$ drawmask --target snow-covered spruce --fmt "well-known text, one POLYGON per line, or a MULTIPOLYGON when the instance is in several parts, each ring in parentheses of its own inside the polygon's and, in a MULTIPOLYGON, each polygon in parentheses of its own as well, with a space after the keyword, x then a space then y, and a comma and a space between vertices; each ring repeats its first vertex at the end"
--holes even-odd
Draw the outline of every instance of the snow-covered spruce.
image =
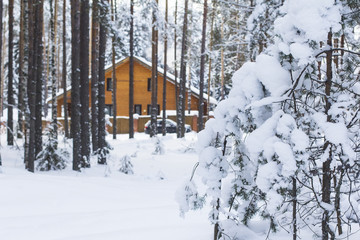
POLYGON ((119 171, 125 174, 131 175, 134 174, 132 162, 131 164, 131 157, 128 155, 124 155, 120 160, 120 166, 119 171))
POLYGON ((47 140, 44 144, 44 148, 43 149, 38 155, 36 159, 37 165, 36 169, 40 171, 61 170, 65 168, 66 166, 66 160, 69 156, 69 153, 65 150, 67 149, 59 149, 58 146, 58 139, 53 136, 53 132, 54 132, 52 123, 45 130, 45 135, 47 140))
POLYGON ((327 239, 344 233, 348 223, 360 221, 356 213, 359 187, 357 182, 359 166, 356 154, 359 148, 359 111, 357 107, 360 103, 356 73, 356 68, 360 60, 358 55, 349 53, 338 54, 332 47, 335 38, 353 38, 348 34, 354 26, 346 17, 351 11, 346 1, 319 0, 315 2, 310 0, 299 1, 287 0, 279 9, 279 17, 274 20, 272 44, 252 62, 247 63, 233 75, 233 87, 228 98, 220 103, 215 111, 215 119, 208 121, 205 130, 199 134, 198 149, 200 153, 198 173, 207 187, 207 194, 211 199, 210 203, 213 208, 210 214, 210 219, 215 225, 219 239, 238 239, 245 226, 250 227, 246 231, 256 235, 251 229, 251 222, 256 216, 268 220, 270 230, 275 230, 280 227, 296 236, 301 234, 296 230, 309 227, 317 238, 327 239))

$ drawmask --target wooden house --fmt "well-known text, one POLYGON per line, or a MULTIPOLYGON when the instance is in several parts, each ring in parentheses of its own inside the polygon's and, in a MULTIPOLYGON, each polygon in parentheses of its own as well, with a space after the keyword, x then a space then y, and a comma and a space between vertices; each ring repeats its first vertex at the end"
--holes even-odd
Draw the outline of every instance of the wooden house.
MULTIPOLYGON (((140 115, 150 115, 151 95, 151 63, 140 57, 134 57, 134 112, 140 115)), ((116 73, 117 89, 116 93, 117 105, 117 116, 129 116, 129 57, 128 57, 116 63, 116 73)), ((108 114, 112 116, 113 111, 112 94, 112 66, 107 66, 105 72, 105 102, 108 114)), ((167 78, 166 110, 176 110, 175 93, 175 78, 172 74, 168 73, 167 78)), ((162 104, 163 102, 163 69, 159 68, 158 71, 158 97, 159 115, 163 108, 162 104)), ((191 91, 187 91, 186 95, 186 99, 188 99, 188 92, 191 92, 191 110, 198 110, 199 96, 199 91, 195 88, 191 86, 191 91)), ((59 93, 57 99, 58 117, 63 117, 63 93, 59 93)), ((68 101, 67 100, 69 115, 71 118, 71 91, 70 87, 67 91, 68 101)), ((204 115, 207 115, 207 95, 204 93, 204 115)), ((211 104, 216 104, 216 100, 211 97, 211 104)))

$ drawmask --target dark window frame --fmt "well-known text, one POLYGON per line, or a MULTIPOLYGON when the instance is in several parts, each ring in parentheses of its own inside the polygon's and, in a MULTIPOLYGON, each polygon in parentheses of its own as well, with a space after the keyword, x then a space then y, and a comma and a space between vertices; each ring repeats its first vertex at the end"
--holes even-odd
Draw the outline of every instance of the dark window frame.
POLYGON ((148 78, 147 81, 147 91, 151 92, 151 78, 148 78))
POLYGON ((140 104, 135 104, 134 107, 134 113, 137 114, 142 115, 142 105, 140 104), (139 107, 140 107, 140 113, 136 112, 136 108, 139 107))
POLYGON ((107 78, 106 81, 107 86, 106 89, 108 91, 112 91, 112 78, 107 78))
POLYGON ((113 108, 113 104, 106 104, 105 107, 106 111, 107 109, 107 113, 109 116, 113 116, 114 114, 113 108))

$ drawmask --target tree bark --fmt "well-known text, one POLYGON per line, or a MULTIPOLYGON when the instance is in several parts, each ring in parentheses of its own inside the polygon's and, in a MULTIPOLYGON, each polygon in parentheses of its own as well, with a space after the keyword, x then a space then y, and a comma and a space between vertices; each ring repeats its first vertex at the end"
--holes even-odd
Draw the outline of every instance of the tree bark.
MULTIPOLYGON (((332 82, 332 57, 333 59, 331 48, 332 48, 332 34, 331 30, 328 34, 327 44, 330 49, 326 54, 326 70, 325 93, 325 113, 327 116, 327 121, 330 122, 331 120, 331 115, 328 113, 331 107, 330 98, 332 82)), ((330 147, 328 159, 323 163, 322 168, 323 173, 322 180, 322 202, 329 204, 331 203, 331 171, 330 167, 332 159, 332 147, 330 142, 326 140, 323 151, 330 147)), ((330 214, 327 209, 323 209, 322 226, 322 240, 328 240, 331 233, 331 230, 329 224, 330 218, 330 214)))
POLYGON ((80 51, 79 53, 80 45, 80 0, 71 0, 71 14, 72 36, 72 64, 71 97, 71 129, 73 140, 73 170, 79 171, 81 166, 81 146, 82 146, 81 142, 80 107, 80 51))
MULTIPOLYGON (((180 123, 180 117, 179 112, 180 114, 179 108, 180 110, 179 95, 179 88, 178 79, 177 60, 177 18, 177 13, 178 15, 177 6, 177 0, 176 0, 175 5, 175 18, 174 37, 174 64, 175 82, 175 94, 176 112, 176 122, 178 127, 180 123)), ((177 127, 177 135, 178 139, 180 137, 179 132, 177 127)))
POLYGON ((94 0, 92 6, 92 30, 91 57, 91 120, 92 142, 92 149, 95 153, 98 149, 98 120, 99 122, 98 115, 98 89, 99 67, 99 13, 98 0, 94 0))
POLYGON ((98 147, 100 151, 98 155, 98 164, 106 164, 106 157, 105 150, 106 146, 105 135, 106 135, 105 130, 105 62, 106 40, 106 28, 105 24, 107 9, 105 0, 101 0, 100 13, 100 24, 99 47, 99 79, 98 92, 99 90, 98 97, 99 95, 98 104, 98 147))
MULTIPOLYGON (((153 9, 152 32, 152 68, 151 89, 151 116, 150 133, 150 137, 153 137, 157 135, 157 114, 158 116, 157 98, 158 86, 157 88, 158 80, 157 68, 158 56, 158 31, 156 26, 156 9, 153 9)), ((158 4, 158 0, 156 0, 156 5, 158 4)))
POLYGON ((55 144, 54 148, 57 149, 57 136, 58 138, 57 131, 58 127, 57 126, 57 103, 56 99, 57 85, 57 78, 55 64, 55 52, 56 48, 55 31, 55 23, 56 25, 55 18, 53 8, 53 0, 50 0, 50 23, 51 51, 51 57, 50 61, 51 75, 51 79, 52 103, 52 133, 51 135, 54 140, 55 144))
POLYGON ((28 44, 29 48, 28 61, 28 81, 27 85, 28 85, 27 93, 28 97, 29 123, 29 127, 27 130, 28 143, 27 150, 25 150, 25 166, 28 171, 34 172, 35 150, 35 93, 36 89, 35 72, 35 52, 36 42, 34 38, 35 25, 33 24, 35 20, 34 5, 34 0, 29 0, 28 3, 28 12, 29 10, 28 21, 29 40, 28 44))
POLYGON ((203 96, 204 92, 204 88, 205 58, 206 31, 207 15, 207 0, 204 0, 203 24, 202 31, 201 53, 200 66, 200 79, 199 88, 200 93, 199 94, 199 104, 198 108, 199 112, 198 123, 198 131, 200 131, 203 129, 203 125, 204 105, 204 101, 203 96))
POLYGON ((168 0, 166 0, 165 6, 166 4, 165 15, 165 23, 166 25, 164 37, 164 66, 163 85, 163 112, 162 120, 163 118, 162 125, 162 135, 165 136, 166 134, 166 93, 167 91, 166 87, 167 79, 167 47, 168 43, 167 38, 167 33, 168 15, 168 0))
POLYGON ((38 0, 35 5, 35 30, 34 32, 36 40, 36 49, 35 47, 36 59, 36 97, 35 120, 35 157, 42 151, 42 114, 43 106, 42 95, 44 82, 43 75, 43 43, 42 39, 43 35, 43 0, 38 0))
POLYGON ((81 125, 81 167, 90 167, 90 130, 89 107, 89 44, 89 0, 81 0, 80 29, 80 93, 81 113, 80 117, 81 125))
POLYGON ((23 120, 24 113, 25 111, 24 94, 26 87, 24 76, 24 64, 25 58, 24 54, 25 32, 24 26, 25 10, 25 1, 21 0, 20 3, 20 29, 19 50, 19 67, 18 71, 19 77, 19 82, 18 87, 19 85, 18 100, 18 123, 17 134, 17 138, 22 138, 24 133, 23 128, 24 121, 23 120))
MULTIPOLYGON (((112 92, 113 112, 113 139, 116 139, 117 129, 117 123, 116 119, 117 113, 117 83, 116 74, 115 55, 116 55, 115 48, 115 36, 113 36, 112 39, 112 92)), ((113 0, 111 0, 111 16, 113 23, 115 23, 115 19, 114 8, 113 0)))
POLYGON ((63 58, 62 73, 63 91, 64 89, 63 98, 64 120, 64 124, 65 138, 69 138, 70 137, 69 132, 68 112, 67 99, 67 63, 66 65, 67 56, 66 49, 67 51, 66 42, 66 0, 63 0, 63 34, 62 38, 63 46, 63 58))
MULTIPOLYGON (((0 111, 1 109, 0 116, 0 121, 1 119, 2 111, 1 107, 2 95, 1 89, 2 91, 2 78, 1 74, 2 64, 2 45, 3 27, 3 19, 2 15, 3 9, 3 0, 0 0, 0 111)), ((2 166, 1 151, 0 153, 0 166, 2 166)), ((0 140, 0 148, 1 146, 1 138, 0 140)))
POLYGON ((132 0, 130 2, 130 16, 131 14, 130 23, 130 45, 129 74, 129 139, 134 138, 134 125, 133 121, 134 121, 133 117, 134 113, 134 1, 132 0))
POLYGON ((9 23, 8 38, 8 97, 7 108, 8 112, 7 127, 7 143, 8 145, 12 145, 14 144, 13 119, 13 107, 15 103, 14 101, 13 84, 13 36, 14 14, 13 12, 14 8, 14 0, 9 0, 9 20, 8 25, 9 23))
POLYGON ((213 2, 213 7, 211 17, 211 25, 210 36, 209 53, 210 51, 209 62, 208 79, 208 93, 207 91, 208 96, 207 103, 207 110, 208 120, 210 117, 210 104, 211 86, 211 77, 212 61, 211 52, 212 54, 213 40, 213 33, 215 14, 215 5, 213 2))
POLYGON ((185 97, 186 85, 186 60, 185 60, 187 53, 187 39, 188 7, 188 0, 185 0, 184 17, 183 28, 182 33, 183 31, 182 40, 181 60, 180 69, 180 84, 179 103, 179 107, 177 112, 177 116, 180 117, 179 124, 178 122, 177 129, 177 137, 180 138, 184 137, 185 133, 185 111, 186 101, 185 97))

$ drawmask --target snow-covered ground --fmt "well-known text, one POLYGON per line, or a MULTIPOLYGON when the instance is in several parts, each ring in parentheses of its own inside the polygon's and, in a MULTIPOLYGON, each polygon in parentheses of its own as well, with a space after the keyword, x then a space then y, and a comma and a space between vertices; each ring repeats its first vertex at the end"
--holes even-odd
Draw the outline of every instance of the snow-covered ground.
POLYGON ((24 170, 21 151, 4 146, 6 136, 2 136, 3 147, 1 151, 3 163, 2 172, 0 176, 0 239, 5 240, 76 240, 108 240, 113 239, 146 240, 185 240, 189 239, 206 240, 211 239, 212 227, 207 219, 208 209, 188 213, 184 219, 179 216, 178 205, 175 199, 175 193, 184 180, 188 179, 198 158, 193 148, 196 137, 196 133, 190 133, 183 139, 178 140, 173 134, 161 138, 165 151, 164 155, 153 155, 155 144, 146 134, 136 134, 134 140, 129 140, 127 135, 118 135, 118 140, 112 140, 109 135, 108 140, 114 148, 108 166, 100 166, 96 164, 96 158, 92 159, 92 167, 80 173, 71 170, 71 165, 65 170, 57 172, 37 172, 33 174, 24 170), (131 160, 134 166, 134 175, 126 175, 118 171, 120 158, 126 154, 131 155, 131 160))

